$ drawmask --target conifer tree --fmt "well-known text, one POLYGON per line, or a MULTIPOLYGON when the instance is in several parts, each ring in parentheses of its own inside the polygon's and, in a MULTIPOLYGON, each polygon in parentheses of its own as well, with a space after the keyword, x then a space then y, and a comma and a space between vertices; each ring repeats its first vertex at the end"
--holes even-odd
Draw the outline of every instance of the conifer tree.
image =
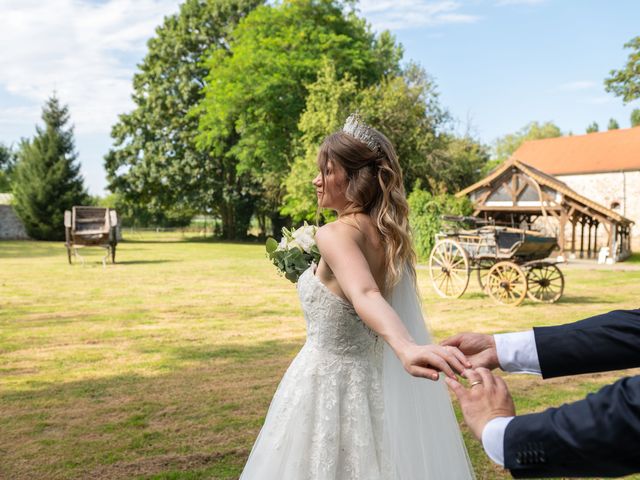
POLYGON ((67 106, 62 106, 55 94, 44 104, 42 116, 44 128, 36 126, 36 134, 34 138, 21 143, 13 179, 14 206, 17 213, 23 222, 29 237, 41 240, 64 240, 64 211, 75 205, 81 205, 88 200, 88 195, 84 187, 73 139, 73 126, 67 126, 69 119, 69 111, 67 106))

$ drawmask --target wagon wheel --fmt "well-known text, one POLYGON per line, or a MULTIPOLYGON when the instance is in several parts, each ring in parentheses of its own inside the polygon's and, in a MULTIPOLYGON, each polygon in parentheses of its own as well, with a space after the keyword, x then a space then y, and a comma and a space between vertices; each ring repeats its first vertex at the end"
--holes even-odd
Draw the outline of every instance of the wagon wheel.
POLYGON ((478 263, 476 272, 477 276, 478 283, 483 293, 486 289, 487 276, 490 269, 495 263, 494 261, 490 260, 480 260, 478 263))
POLYGON ((499 303, 507 305, 516 306, 520 305, 524 300, 527 294, 527 278, 525 273, 522 268, 513 262, 505 261, 494 264, 487 275, 487 281, 486 290, 493 300, 499 303))
POLYGON ((527 296, 532 300, 545 303, 554 303, 559 300, 563 293, 564 287, 564 277, 561 271, 556 265, 548 263, 539 263, 531 266, 527 272, 527 284, 528 282, 527 296))
POLYGON ((466 252, 458 242, 449 239, 445 239, 436 243, 430 255, 430 274, 433 286, 436 291, 441 297, 448 298, 458 298, 464 293, 468 285, 470 275, 469 268, 469 260, 466 252))

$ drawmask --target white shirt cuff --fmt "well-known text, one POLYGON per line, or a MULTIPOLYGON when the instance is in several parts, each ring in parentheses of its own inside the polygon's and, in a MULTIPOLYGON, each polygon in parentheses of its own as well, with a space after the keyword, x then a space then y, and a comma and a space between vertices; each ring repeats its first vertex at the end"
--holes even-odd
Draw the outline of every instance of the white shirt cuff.
POLYGON ((504 371, 514 373, 541 374, 541 370, 535 342, 535 336, 533 330, 528 331, 494 335, 497 355, 500 366, 504 371))
POLYGON ((509 423, 514 417, 496 417, 488 422, 485 426, 482 432, 482 441, 483 447, 486 453, 493 462, 501 466, 504 466, 504 436, 506 428, 509 423))

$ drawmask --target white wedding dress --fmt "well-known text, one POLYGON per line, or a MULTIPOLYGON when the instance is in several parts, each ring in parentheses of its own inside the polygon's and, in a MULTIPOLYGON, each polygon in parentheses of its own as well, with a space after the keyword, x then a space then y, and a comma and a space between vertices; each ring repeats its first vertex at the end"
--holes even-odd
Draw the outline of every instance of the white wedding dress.
MULTIPOLYGON (((254 445, 240 480, 465 480, 474 477, 444 382, 415 378, 406 373, 389 347, 359 318, 352 305, 329 290, 315 275, 315 263, 299 277, 297 287, 307 326, 307 341, 287 370, 273 398, 262 429, 254 445)), ((390 302, 418 343, 426 344, 428 339, 417 296, 407 270, 392 293, 390 302)))

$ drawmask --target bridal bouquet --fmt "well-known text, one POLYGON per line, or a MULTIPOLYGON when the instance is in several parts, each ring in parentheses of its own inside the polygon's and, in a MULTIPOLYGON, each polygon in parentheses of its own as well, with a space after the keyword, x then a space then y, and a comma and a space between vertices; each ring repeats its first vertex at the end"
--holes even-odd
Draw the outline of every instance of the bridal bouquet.
POLYGON ((312 261, 318 264, 320 257, 320 253, 315 242, 315 234, 318 228, 314 225, 308 225, 305 220, 304 225, 293 231, 289 231, 285 226, 282 230, 283 236, 279 244, 274 238, 270 237, 267 239, 266 246, 267 255, 272 262, 285 277, 292 282, 296 283, 299 277, 310 265, 312 261))

